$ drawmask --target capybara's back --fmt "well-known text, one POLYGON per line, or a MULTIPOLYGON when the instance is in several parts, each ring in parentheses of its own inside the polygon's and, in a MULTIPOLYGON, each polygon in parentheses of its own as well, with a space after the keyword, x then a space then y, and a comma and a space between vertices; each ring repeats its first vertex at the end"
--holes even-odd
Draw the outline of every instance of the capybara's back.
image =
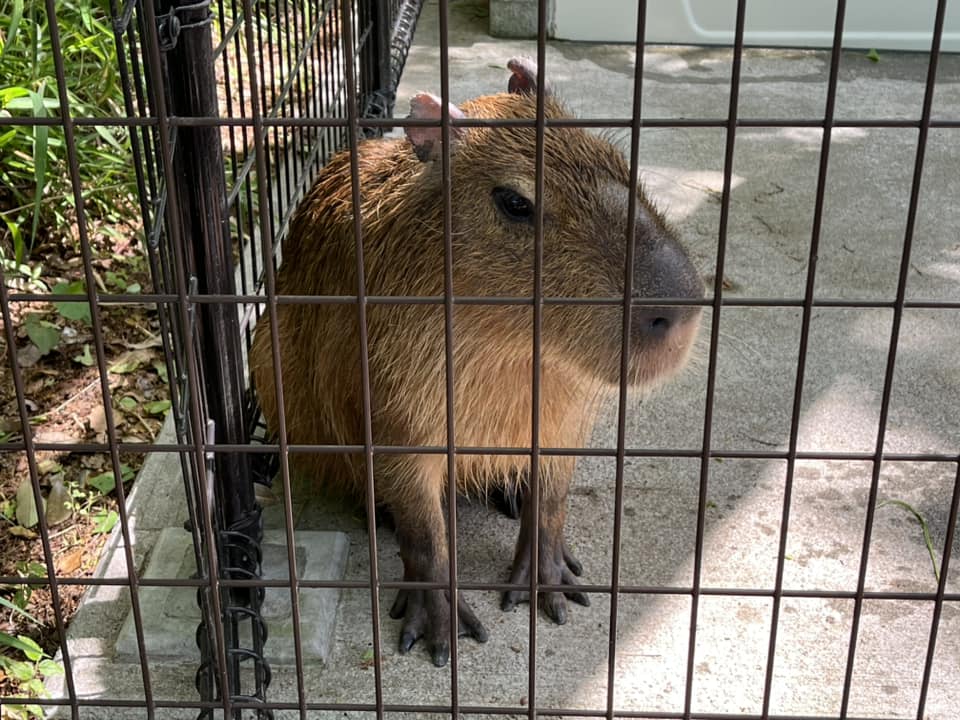
MULTIPOLYGON (((294 216, 277 279, 277 294, 339 298, 325 303, 281 302, 276 309, 286 434, 289 443, 362 446, 365 440, 362 335, 366 337, 373 444, 379 446, 442 448, 448 444, 445 312, 445 251, 440 127, 409 127, 405 139, 366 141, 357 147, 366 325, 361 334, 357 250, 349 152, 333 158, 294 216)), ((532 443, 534 330, 536 132, 529 127, 450 128, 453 290, 453 445, 476 449, 456 454, 456 485, 465 492, 513 483, 529 474, 529 453, 482 452, 482 448, 530 449, 532 443)), ((604 139, 574 127, 548 128, 544 136, 542 296, 553 299, 543 307, 540 347, 539 442, 542 447, 583 448, 592 428, 599 399, 620 381, 630 172, 619 151, 604 139)), ((445 581, 448 567, 444 511, 448 456, 437 452, 381 452, 374 459, 376 499, 393 513, 407 580, 445 581)), ((539 459, 539 519, 525 507, 511 582, 529 584, 532 524, 539 522, 539 581, 573 585, 580 568, 563 541, 566 498, 575 458, 548 453, 539 459)), ((674 234, 640 191, 635 206, 633 297, 700 298, 703 285, 674 234)), ((648 388, 681 369, 696 332, 700 310, 694 306, 635 306, 629 340, 628 383, 648 388)), ((449 647, 450 606, 441 590, 402 590, 391 612, 404 620, 399 643, 403 652, 424 635, 435 664, 445 664, 449 647)), ((536 69, 528 61, 511 61, 511 92, 482 97, 449 110, 452 117, 533 120, 536 116, 536 69)), ((305 453, 290 459, 295 468, 315 475, 319 484, 365 492, 363 452, 305 453)), ((269 311, 257 325, 251 356, 253 377, 270 431, 281 428, 269 311)), ((441 106, 434 96, 418 95, 411 104, 413 118, 438 120, 441 106)), ((541 593, 545 612, 560 624, 567 619, 564 592, 541 593)), ((482 641, 487 633, 468 605, 459 601, 460 629, 482 641)), ((543 93, 547 118, 569 117, 560 102, 548 92, 543 93)), ((504 594, 505 609, 526 596, 519 589, 504 594)), ((587 605, 587 596, 572 589, 566 596, 587 605)))

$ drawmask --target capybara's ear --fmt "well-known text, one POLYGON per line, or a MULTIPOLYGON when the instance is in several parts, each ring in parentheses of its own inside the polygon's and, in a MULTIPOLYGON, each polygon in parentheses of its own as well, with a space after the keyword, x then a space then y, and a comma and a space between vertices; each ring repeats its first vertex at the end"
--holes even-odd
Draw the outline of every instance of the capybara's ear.
MULTIPOLYGON (((409 126, 405 128, 406 135, 412 144, 418 158, 423 162, 438 157, 442 139, 442 130, 440 126, 409 126)), ((429 93, 421 93, 414 96, 411 100, 411 111, 407 118, 411 119, 418 119, 441 120, 441 99, 429 93)), ((451 127, 449 135, 451 142, 451 150, 466 128, 451 127)), ((450 118, 462 119, 466 116, 454 103, 448 103, 449 113, 450 118)))
MULTIPOLYGON (((524 57, 517 57, 509 60, 507 66, 513 72, 508 82, 508 92, 515 94, 537 94, 537 80, 538 66, 532 58, 524 57)), ((544 81, 544 95, 552 95, 551 85, 544 81)))

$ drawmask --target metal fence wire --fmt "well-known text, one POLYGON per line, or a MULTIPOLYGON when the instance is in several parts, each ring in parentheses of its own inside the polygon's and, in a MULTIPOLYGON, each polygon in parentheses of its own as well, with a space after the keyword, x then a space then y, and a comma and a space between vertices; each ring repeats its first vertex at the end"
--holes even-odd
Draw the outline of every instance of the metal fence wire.
MULTIPOLYGON (((864 604, 895 600, 924 603, 931 615, 914 718, 924 720, 945 608, 960 601, 948 588, 960 497, 960 452, 890 453, 885 440, 903 314, 913 308, 957 312, 960 300, 912 300, 906 290, 930 130, 960 128, 960 120, 934 118, 932 111, 947 1, 938 0, 920 119, 838 119, 835 114, 846 2, 838 0, 823 116, 783 119, 739 116, 747 0, 737 0, 728 107, 715 119, 648 118, 643 115, 645 3, 640 3, 631 117, 577 119, 548 117, 545 81, 548 2, 539 0, 535 119, 464 119, 445 109, 435 120, 392 120, 396 91, 422 3, 417 0, 200 0, 109 0, 125 106, 121 116, 89 117, 72 115, 56 23, 61 4, 45 0, 60 93, 52 117, 0 117, 0 130, 9 125, 62 128, 75 201, 99 384, 106 415, 105 443, 47 443, 24 433, 22 441, 0 443, 0 453, 25 453, 37 504, 44 494, 36 452, 108 453, 115 477, 121 477, 122 454, 167 454, 179 458, 195 574, 191 579, 148 579, 138 569, 123 483, 116 484, 124 577, 58 577, 51 548, 52 530, 40 512, 38 531, 45 551, 45 577, 0 577, 0 585, 48 586, 59 638, 68 637, 58 591, 65 585, 117 587, 128 593, 143 696, 133 699, 113 696, 110 686, 90 696, 75 687, 85 662, 62 642, 63 693, 49 698, 0 698, 0 706, 29 703, 76 718, 139 710, 146 717, 274 717, 476 716, 814 720, 858 718, 849 708, 864 604), (725 133, 719 227, 711 275, 724 278, 737 132, 744 128, 814 128, 822 131, 804 293, 798 298, 731 297, 720 280, 706 298, 633 297, 627 269, 624 297, 551 297, 543 289, 545 132, 576 127, 629 131, 630 198, 637 203, 642 128, 715 128, 725 133), (441 458, 448 478, 456 476, 458 456, 523 456, 530 470, 528 503, 535 518, 543 500, 538 475, 546 458, 603 458, 613 464, 614 500, 609 582, 544 584, 532 570, 529 583, 480 582, 458 576, 456 483, 447 482, 447 580, 385 577, 380 573, 375 458, 403 456, 441 458), (353 208, 362 196, 357 144, 394 126, 438 128, 443 140, 437 159, 444 191, 444 293, 422 297, 369 295, 363 280, 363 227, 356 217, 357 291, 339 296, 283 295, 276 278, 296 208, 332 156, 347 147, 353 208), (632 326, 650 306, 706 309, 707 362, 702 444, 694 449, 633 448, 627 440, 628 353, 622 352, 615 447, 540 447, 541 334, 546 310, 575 304, 622 308, 622 348, 629 347, 632 326), (472 705, 460 701, 470 666, 462 657, 457 606, 463 591, 581 592, 608 602, 605 706, 555 707, 540 702, 538 681, 544 666, 538 603, 531 603, 524 653, 525 695, 498 704, 472 705), (827 299, 815 291, 831 143, 838 128, 904 128, 918 135, 894 300, 827 299), (346 306, 355 312, 359 338, 361 436, 346 443, 321 445, 289 442, 283 422, 276 436, 266 436, 248 370, 254 327, 265 313, 274 320, 283 305, 346 306), (456 131, 475 128, 532 128, 536 132, 532 290, 491 297, 454 295, 451 140, 456 131), (828 308, 881 308, 892 313, 873 452, 813 452, 800 449, 801 408, 813 315, 828 308), (282 502, 288 577, 297 577, 290 458, 311 455, 352 455, 363 467, 370 576, 362 580, 264 580, 261 487, 270 485, 282 502), (787 448, 717 449, 712 441, 721 317, 730 308, 793 308, 801 317, 787 448), (519 307, 532 314, 532 419, 529 445, 474 447, 457 442, 454 424, 454 319, 462 308, 519 307), (375 442, 367 328, 367 309, 426 306, 443 315, 446 404, 446 444, 400 446, 375 442), (794 589, 785 584, 791 502, 799 462, 861 461, 871 466, 856 584, 853 590, 794 589), (870 590, 866 576, 882 469, 889 462, 940 463, 954 473, 936 587, 929 591, 870 590), (776 567, 772 586, 719 587, 702 582, 711 472, 720 461, 778 461, 785 465, 776 567), (127 128, 153 288, 142 294, 100 292, 94 273, 75 138, 97 125, 127 128), (632 583, 620 576, 625 506, 625 468, 631 460, 668 458, 698 463, 692 580, 687 584, 632 583), (852 602, 852 619, 844 654, 841 704, 835 714, 785 716, 770 711, 775 658, 784 603, 795 598, 852 602), (147 305, 156 310, 169 380, 175 438, 149 445, 122 439, 113 418, 101 309, 105 305, 147 305), (759 713, 699 712, 693 702, 699 614, 705 599, 746 597, 768 600, 771 613, 759 713), (681 708, 673 711, 619 708, 615 686, 622 603, 648 598, 685 598, 689 608, 681 708), (424 662, 423 657, 388 658, 381 632, 381 593, 446 590, 451 620, 445 701, 394 703, 385 691, 385 676, 401 662, 424 662), (370 651, 356 672, 369 671, 370 699, 343 701, 333 687, 318 698, 306 682, 302 595, 330 589, 366 594, 370 651), (147 587, 194 587, 198 604, 196 698, 157 696, 153 679, 163 671, 150 657, 140 596, 147 587), (264 601, 269 593, 290 593, 293 654, 282 670, 287 699, 277 700, 278 669, 266 661, 272 621, 264 618, 264 601)), ((76 296, 15 292, 0 284, 0 301, 11 376, 23 428, 31 423, 11 309, 19 303, 75 300, 76 296)), ((441 108, 450 97, 448 1, 439 2, 439 69, 441 108)), ((634 211, 630 208, 626 268, 633 267, 634 211)), ((280 340, 273 335, 270 350, 280 358, 280 340)))

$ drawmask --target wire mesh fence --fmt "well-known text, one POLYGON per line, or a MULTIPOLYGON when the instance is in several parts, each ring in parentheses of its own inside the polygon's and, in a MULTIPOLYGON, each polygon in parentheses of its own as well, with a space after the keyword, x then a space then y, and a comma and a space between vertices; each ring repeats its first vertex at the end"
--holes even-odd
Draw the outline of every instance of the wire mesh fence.
MULTIPOLYGON (((104 418, 96 441, 64 442, 26 432, 4 438, 2 452, 22 458, 36 507, 48 498, 42 452, 102 455, 113 478, 123 478, 130 457, 163 456, 184 481, 175 497, 152 502, 181 505, 192 577, 146 574, 138 540, 145 514, 131 514, 124 482, 115 482, 118 544, 105 575, 63 577, 54 540, 58 533, 41 511, 36 522, 43 558, 41 573, 0 577, 0 585, 48 590, 57 637, 69 638, 61 599, 66 585, 118 593, 130 610, 128 629, 133 692, 119 692, 106 677, 94 691, 79 688, 90 652, 80 643, 62 642, 63 690, 49 698, 10 694, 0 702, 81 717, 130 710, 149 716, 465 716, 693 718, 943 718, 955 680, 957 588, 950 572, 960 498, 960 456, 955 441, 897 447, 891 421, 909 329, 935 313, 955 329, 960 297, 911 293, 910 283, 931 134, 949 149, 960 119, 935 111, 947 1, 938 1, 917 116, 902 118, 837 113, 846 2, 838 0, 820 114, 795 117, 744 113, 747 1, 736 2, 724 106, 702 117, 648 116, 649 74, 643 44, 646 7, 642 2, 623 116, 575 118, 553 112, 545 1, 540 0, 536 61, 517 73, 533 114, 493 115, 452 102, 450 3, 438 3, 435 101, 419 96, 410 120, 391 120, 396 91, 420 8, 417 2, 114 2, 109 6, 123 106, 95 113, 73 99, 56 20, 72 10, 47 0, 45 11, 57 83, 44 116, 36 111, 0 116, 0 127, 60 130, 76 221, 83 295, 3 287, 0 297, 14 404, 23 429, 35 414, 18 353, 29 303, 85 303, 89 308, 91 362, 104 418), (821 290, 831 172, 847 130, 915 133, 902 234, 895 240, 893 292, 870 297, 821 290), (811 193, 797 292, 752 296, 724 283, 743 247, 731 247, 729 227, 743 148, 765 132, 814 130, 811 193), (702 298, 694 288, 641 287, 644 259, 667 242, 647 243, 652 211, 640 194, 643 134, 660 131, 716 132, 720 161, 707 274, 716 280, 702 298), (557 293, 553 247, 557 138, 571 139, 579 128, 621 132, 627 161, 621 219, 609 224, 623 244, 613 285, 557 293), (866 442, 806 443, 809 386, 824 342, 820 314, 881 312, 875 422, 866 442), (722 402, 724 330, 729 314, 775 311, 795 330, 793 376, 776 379, 785 431, 776 442, 733 442, 718 429, 733 422, 722 402), (630 352, 657 328, 680 326, 699 309, 703 312, 702 386, 695 443, 682 445, 633 432, 637 393, 630 352), (133 167, 151 291, 105 286, 92 250, 86 170, 78 137, 117 132, 112 150, 133 167), (432 179, 434 286, 421 282, 416 265, 393 282, 396 258, 369 240, 389 238, 373 225, 384 205, 367 199, 395 168, 373 168, 361 140, 401 124, 432 179), (575 421, 552 432, 544 415, 568 388, 552 380, 550 343, 559 318, 603 318, 607 312, 616 326, 609 437, 597 445, 575 421), (478 291, 463 267, 482 273, 493 261, 484 246, 474 259, 459 240, 473 229, 457 142, 471 133, 530 139, 512 169, 494 180, 492 208, 528 233, 511 282, 478 291), (122 431, 106 319, 135 305, 152 308, 169 391, 173 431, 151 444, 122 431), (480 403, 475 419, 456 407, 471 334, 485 338, 485 321, 522 316, 515 351, 530 382, 514 390, 526 402, 525 443, 474 430, 506 421, 480 403), (799 576, 791 564, 791 526, 820 506, 805 479, 832 466, 840 480, 854 464, 860 504, 847 515, 859 546, 845 550, 845 582, 799 576), (723 487, 736 497, 738 474, 761 462, 777 468, 778 488, 767 540, 745 537, 771 551, 766 575, 724 572, 742 547, 721 558, 707 540, 723 487), (302 507, 315 492, 296 470, 319 467, 332 477, 339 462, 349 468, 363 511, 323 522, 349 524, 353 549, 345 579, 305 573, 302 507), (195 700, 170 691, 174 661, 157 651, 141 597, 167 587, 196 592, 195 700), (922 525, 936 576, 930 582, 877 583, 870 573, 884 501, 913 513, 922 525), (891 691, 890 707, 857 699, 858 673, 877 617, 917 621, 923 657, 884 668, 880 675, 910 674, 912 689, 891 691), (593 465, 609 484, 602 522, 581 521, 580 538, 598 568, 584 576, 563 537, 550 474, 574 462, 593 465), (495 471, 470 491, 485 498, 488 484, 504 484, 507 512, 526 515, 512 575, 471 562, 465 552, 503 554, 457 497, 457 481, 478 466, 495 471), (830 703, 790 702, 783 666, 803 675, 803 664, 781 650, 833 612, 841 627, 807 641, 835 647, 830 703), (675 527, 637 529, 630 494, 645 465, 679 479, 657 499, 683 495, 693 512, 675 527), (346 207, 343 256, 323 284, 290 279, 324 274, 303 247, 315 209, 336 195, 346 207), (721 653, 725 633, 750 635, 752 673, 728 671, 751 687, 739 707, 710 703, 697 694, 707 657, 728 668, 748 661, 721 653), (475 653, 482 623, 459 602, 493 592, 542 598, 475 653), (425 507, 403 508, 390 476, 429 466, 438 478, 432 545, 417 539, 425 507), (930 475, 939 523, 931 540, 924 516, 906 501, 884 499, 883 489, 907 466, 930 475), (339 592, 339 669, 313 654, 319 600, 339 592), (540 610, 557 620, 563 595, 591 601, 590 628, 559 637, 540 610), (392 393, 414 393, 408 415, 417 419, 431 406, 430 432, 390 432, 392 393), (649 662, 629 637, 635 616, 666 618, 668 641, 651 634, 649 662), (690 572, 660 575, 625 557, 650 543, 690 572), (392 387, 384 378, 392 362, 427 369, 418 387, 392 387), (555 671, 558 650, 594 667, 589 681, 555 671), (383 333, 393 323, 414 339, 405 355, 389 357, 383 333), (349 432, 323 418, 342 394, 350 397, 349 432), (344 370, 343 382, 301 383, 321 362, 344 370), (295 317, 321 340, 283 337, 284 317, 295 317), (254 393, 249 375, 258 337, 263 370, 254 393), (271 501, 276 534, 265 540, 261 505, 271 501), (645 696, 628 681, 648 671, 657 692, 645 696), (350 329, 338 345, 322 317, 350 329), (286 653, 278 661, 276 630, 286 623, 286 653), (266 431, 256 395, 272 397, 266 431), (761 631, 745 632, 745 614, 763 618, 761 631), (303 405, 318 410, 307 422, 290 414, 303 405), (447 669, 424 674, 427 656, 447 669), (351 693, 348 677, 359 672, 362 689, 351 693), (417 565, 418 553, 431 556, 428 572, 417 565), (282 611, 268 605, 281 594, 288 599, 282 611), (396 525, 398 544, 379 522, 396 525)), ((585 615, 571 604, 562 611, 572 631, 585 615)), ((956 393, 956 377, 945 372, 943 394, 956 393)))

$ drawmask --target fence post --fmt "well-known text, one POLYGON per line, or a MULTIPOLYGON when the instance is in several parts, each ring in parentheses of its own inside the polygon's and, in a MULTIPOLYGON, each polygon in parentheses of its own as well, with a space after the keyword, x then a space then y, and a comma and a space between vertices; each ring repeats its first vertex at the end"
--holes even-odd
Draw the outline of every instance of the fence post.
MULTIPOLYGON (((177 125, 175 131, 173 169, 177 184, 180 214, 167 220, 179 226, 187 272, 199 294, 235 296, 236 290, 220 128, 216 125, 177 125)), ((157 10, 160 38, 164 51, 167 105, 173 117, 219 118, 210 0, 159 0, 157 10)), ((197 347, 187 349, 197 353, 204 397, 200 400, 206 418, 213 422, 215 444, 245 444, 249 441, 244 398, 245 375, 237 304, 229 302, 198 304, 197 347)), ((260 576, 262 524, 246 453, 215 452, 212 460, 213 504, 212 512, 221 577, 250 579, 260 576)), ((262 658, 265 627, 259 614, 263 588, 222 593, 221 599, 229 688, 219 688, 220 692, 263 699, 270 672, 262 658), (256 690, 241 693, 240 666, 243 659, 254 659, 256 690), (241 642, 239 626, 243 620, 251 620, 253 652, 237 652, 241 642)), ((217 699, 216 651, 201 639, 201 663, 196 684, 204 699, 217 699)), ((193 428, 194 432, 205 433, 205 428, 193 428)), ((202 629, 197 638, 207 635, 202 629)))

